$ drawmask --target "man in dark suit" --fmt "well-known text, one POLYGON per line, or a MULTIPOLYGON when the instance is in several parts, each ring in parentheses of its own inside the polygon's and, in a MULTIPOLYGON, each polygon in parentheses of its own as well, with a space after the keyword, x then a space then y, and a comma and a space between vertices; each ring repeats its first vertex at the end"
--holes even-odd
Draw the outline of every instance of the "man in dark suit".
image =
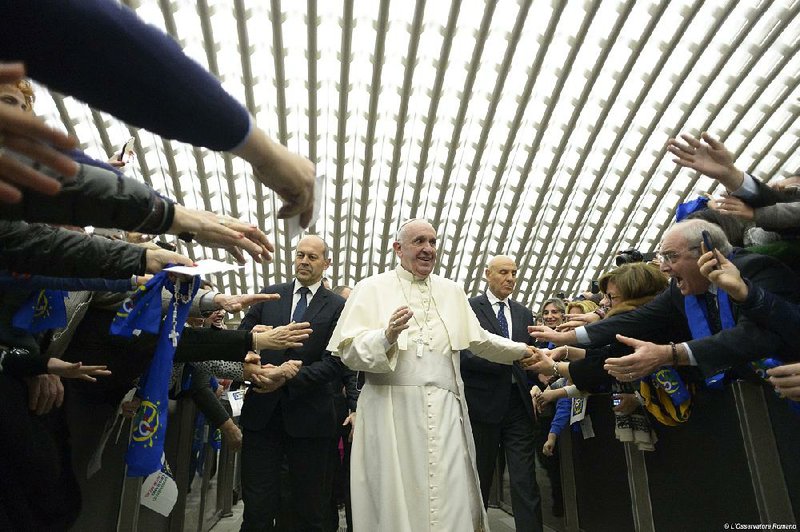
MULTIPOLYGON (((510 479, 512 505, 516 529, 522 531, 539 531, 543 529, 540 496, 535 474, 535 446, 533 434, 534 415, 529 394, 530 389, 525 371, 518 366, 493 363, 466 350, 461 352, 461 370, 476 449, 476 460, 484 506, 488 506, 488 499, 499 448, 504 448, 510 479)), ((491 260, 485 271, 488 288, 485 294, 469 299, 470 303, 482 327, 490 332, 522 342, 533 343, 526 330, 534 323, 532 312, 509 297, 515 288, 517 267, 513 259, 505 256, 498 256, 491 260)))
POLYGON ((671 278, 670 286, 653 300, 633 311, 617 315, 569 332, 557 333, 542 327, 531 327, 531 335, 559 344, 601 346, 613 342, 617 333, 634 339, 653 340, 666 330, 670 331, 674 345, 661 345, 629 339, 621 340, 635 348, 635 352, 628 356, 606 360, 605 370, 620 381, 631 381, 650 374, 661 366, 678 365, 696 365, 705 377, 710 377, 749 361, 771 356, 792 360, 797 359, 796 349, 774 333, 760 327, 746 316, 740 314, 736 304, 732 305, 733 326, 724 328, 717 289, 701 273, 697 263, 704 229, 708 231, 716 248, 724 255, 730 255, 732 263, 754 284, 792 302, 800 302, 800 284, 789 268, 771 257, 734 250, 719 227, 703 220, 686 220, 675 225, 666 233, 661 244, 661 270, 671 278), (707 321, 707 335, 698 335, 690 330, 700 321, 707 321))
POLYGON ((329 502, 332 469, 331 448, 338 431, 333 398, 340 385, 344 365, 325 349, 343 308, 345 300, 321 286, 322 274, 330 264, 328 245, 319 236, 306 236, 296 245, 295 278, 292 282, 267 287, 261 292, 281 294, 280 300, 264 302, 252 307, 242 321, 239 328, 248 330, 259 324, 275 327, 295 322, 310 322, 311 334, 301 347, 283 350, 261 350, 261 364, 279 365, 290 359, 302 360, 303 364, 297 375, 273 393, 257 393, 252 388, 246 396, 240 419, 243 430, 242 463, 242 486, 244 509, 242 531, 272 530, 280 508, 280 473, 284 454, 288 465, 292 507, 291 530, 322 531, 329 502))

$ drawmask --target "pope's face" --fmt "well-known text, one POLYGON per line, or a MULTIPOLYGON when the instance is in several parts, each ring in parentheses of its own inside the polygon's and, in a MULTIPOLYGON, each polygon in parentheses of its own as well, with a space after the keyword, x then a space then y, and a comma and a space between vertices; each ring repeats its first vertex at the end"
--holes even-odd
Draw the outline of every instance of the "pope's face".
POLYGON ((427 222, 423 220, 418 220, 408 223, 402 230, 402 241, 393 243, 393 248, 396 254, 400 259, 402 267, 416 276, 424 278, 430 275, 435 265, 437 254, 436 250, 437 238, 434 228, 427 222))

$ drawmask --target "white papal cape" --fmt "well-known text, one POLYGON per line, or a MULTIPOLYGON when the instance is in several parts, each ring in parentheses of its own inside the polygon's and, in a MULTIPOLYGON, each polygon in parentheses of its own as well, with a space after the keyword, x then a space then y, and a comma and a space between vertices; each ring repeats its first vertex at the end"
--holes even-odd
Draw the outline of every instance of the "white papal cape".
POLYGON ((350 369, 365 372, 367 382, 359 398, 351 460, 351 494, 354 529, 361 531, 402 532, 489 530, 481 499, 475 462, 474 446, 460 372, 460 350, 467 349, 492 361, 509 364, 525 355, 526 346, 489 333, 480 326, 461 287, 451 281, 432 274, 422 281, 400 267, 394 270, 368 278, 357 284, 348 299, 328 346, 350 369), (415 316, 395 344, 389 345, 385 338, 385 330, 393 311, 404 305, 410 306, 415 316), (416 340, 426 339, 421 347, 416 340))

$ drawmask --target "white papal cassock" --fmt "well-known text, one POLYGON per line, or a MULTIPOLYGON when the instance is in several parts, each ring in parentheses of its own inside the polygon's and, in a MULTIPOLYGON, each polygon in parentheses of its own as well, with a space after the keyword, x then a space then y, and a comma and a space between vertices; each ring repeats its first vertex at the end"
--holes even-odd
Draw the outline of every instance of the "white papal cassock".
POLYGON ((492 361, 509 364, 525 355, 527 346, 489 333, 480 326, 461 287, 449 280, 433 275, 423 281, 399 266, 394 270, 368 278, 356 285, 347 302, 328 346, 351 369, 365 372, 367 382, 359 398, 351 460, 351 494, 354 529, 361 531, 401 532, 489 530, 480 495, 473 442, 460 371, 460 350, 467 349, 492 361), (409 329, 401 333, 396 344, 389 345, 384 335, 392 313, 404 304, 414 312, 409 329))

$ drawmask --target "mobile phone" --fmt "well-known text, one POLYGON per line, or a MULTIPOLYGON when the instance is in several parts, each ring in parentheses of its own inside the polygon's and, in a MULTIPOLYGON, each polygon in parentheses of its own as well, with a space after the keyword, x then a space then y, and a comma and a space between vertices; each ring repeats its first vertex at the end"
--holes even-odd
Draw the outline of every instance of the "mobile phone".
POLYGON ((126 154, 132 152, 134 147, 135 139, 133 136, 128 141, 124 143, 121 150, 119 156, 118 154, 117 160, 123 162, 126 154))
MULTIPOLYGON (((709 233, 704 229, 701 234, 702 234, 703 242, 706 252, 714 252, 715 248, 713 242, 709 233)), ((719 269, 719 263, 713 269, 719 269)), ((716 258, 716 255, 713 256, 716 258)))
POLYGON ((705 230, 703 230, 701 234, 702 234, 703 241, 705 248, 706 252, 710 252, 709 251, 713 252, 715 248, 713 242, 709 233, 705 230))
POLYGON ((596 294, 600 292, 599 284, 597 280, 592 280, 590 286, 590 291, 592 294, 596 294))
POLYGON ((616 407, 620 405, 622 401, 618 394, 614 394, 612 397, 612 402, 614 407, 616 407))

